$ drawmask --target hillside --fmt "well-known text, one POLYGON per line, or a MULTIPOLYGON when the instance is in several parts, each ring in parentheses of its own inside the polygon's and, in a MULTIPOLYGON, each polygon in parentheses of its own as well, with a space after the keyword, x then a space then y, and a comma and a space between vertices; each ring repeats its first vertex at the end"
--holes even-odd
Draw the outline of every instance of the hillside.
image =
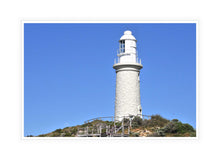
MULTIPOLYGON (((94 121, 80 125, 58 129, 50 133, 38 135, 37 137, 77 137, 75 136, 85 137, 89 136, 90 137, 94 137, 98 135, 102 137, 112 136, 117 137, 119 137, 123 135, 125 137, 196 137, 196 131, 191 125, 182 123, 177 119, 169 120, 164 118, 159 115, 153 115, 150 119, 146 119, 142 120, 141 118, 137 117, 134 118, 131 122, 127 119, 124 119, 123 123, 121 122, 115 123, 111 121, 94 120, 94 121), (85 136, 85 132, 86 134, 88 136, 85 136)), ((28 137, 32 137, 34 136, 29 135, 28 137)))

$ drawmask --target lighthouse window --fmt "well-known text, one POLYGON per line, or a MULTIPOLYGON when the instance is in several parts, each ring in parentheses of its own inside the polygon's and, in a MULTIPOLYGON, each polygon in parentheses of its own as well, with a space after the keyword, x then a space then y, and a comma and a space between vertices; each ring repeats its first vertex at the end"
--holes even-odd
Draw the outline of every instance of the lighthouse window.
POLYGON ((125 51, 125 40, 121 40, 120 42, 120 46, 119 47, 120 53, 124 53, 125 51))

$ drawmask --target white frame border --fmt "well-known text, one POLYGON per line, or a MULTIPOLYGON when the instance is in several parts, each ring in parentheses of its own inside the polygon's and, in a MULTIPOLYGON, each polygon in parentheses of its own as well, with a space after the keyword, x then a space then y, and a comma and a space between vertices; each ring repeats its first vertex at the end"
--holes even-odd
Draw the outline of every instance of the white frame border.
POLYGON ((21 139, 24 140, 199 140, 199 118, 198 114, 199 96, 199 79, 198 81, 199 73, 199 57, 198 50, 199 52, 198 44, 199 38, 198 33, 199 33, 198 29, 199 29, 197 20, 184 21, 176 21, 174 20, 170 21, 170 20, 166 21, 166 20, 162 21, 154 20, 156 21, 139 20, 135 21, 135 20, 107 20, 109 21, 103 20, 105 21, 99 20, 75 20, 77 21, 71 20, 25 20, 21 19, 20 21, 21 25, 21 57, 22 55, 21 62, 21 68, 22 78, 21 76, 22 82, 21 88, 22 94, 22 101, 21 99, 22 103, 21 105, 22 109, 22 123, 21 139), (195 23, 196 25, 196 137, 113 137, 62 137, 24 137, 24 24, 26 23, 195 23))

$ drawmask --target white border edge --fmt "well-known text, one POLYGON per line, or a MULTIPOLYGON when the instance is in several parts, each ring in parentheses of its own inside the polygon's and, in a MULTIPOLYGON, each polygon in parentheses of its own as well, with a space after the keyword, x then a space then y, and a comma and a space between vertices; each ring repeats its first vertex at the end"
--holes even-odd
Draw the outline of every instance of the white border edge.
POLYGON ((161 21, 155 20, 156 21, 138 20, 139 21, 131 20, 124 20, 126 21, 120 20, 117 21, 113 20, 104 21, 100 20, 89 20, 91 21, 85 20, 81 20, 83 21, 77 20, 28 20, 20 19, 21 31, 22 48, 21 51, 22 57, 21 61, 22 77, 22 116, 22 132, 21 139, 24 140, 98 140, 149 140, 199 140, 199 129, 198 122, 199 118, 198 113, 198 103, 199 105, 198 98, 198 93, 199 95, 198 88, 199 85, 198 80, 199 73, 198 56, 198 42, 199 38, 198 33, 199 33, 198 28, 198 20, 183 20, 179 21, 171 20, 166 21, 166 20, 161 21), (196 23, 196 137, 127 137, 123 137, 119 138, 113 137, 115 138, 101 137, 97 137, 99 138, 93 137, 25 137, 24 134, 24 24, 27 23, 196 23))

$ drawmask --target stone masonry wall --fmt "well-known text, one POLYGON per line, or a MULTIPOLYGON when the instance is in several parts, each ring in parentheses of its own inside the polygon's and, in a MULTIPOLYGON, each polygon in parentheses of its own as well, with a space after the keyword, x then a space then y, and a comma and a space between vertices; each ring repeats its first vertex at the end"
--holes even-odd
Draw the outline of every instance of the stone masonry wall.
MULTIPOLYGON (((140 102, 140 88, 139 75, 139 71, 125 70, 120 70, 122 71, 118 71, 116 77, 116 89, 115 108, 115 116, 122 116, 135 115, 140 114, 140 107, 141 109, 140 102)), ((116 120, 120 120, 123 118, 116 118, 116 120)))

